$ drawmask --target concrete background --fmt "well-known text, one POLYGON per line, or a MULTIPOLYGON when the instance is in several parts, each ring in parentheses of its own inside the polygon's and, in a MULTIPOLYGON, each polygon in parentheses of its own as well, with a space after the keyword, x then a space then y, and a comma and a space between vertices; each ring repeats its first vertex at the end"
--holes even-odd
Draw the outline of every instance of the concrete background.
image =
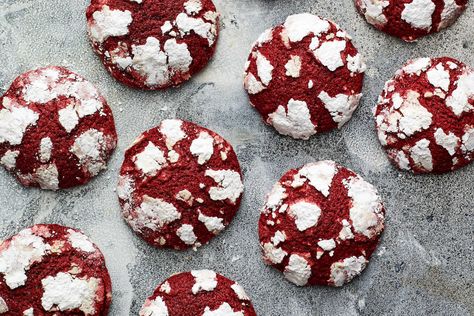
POLYGON ((143 302, 156 286, 172 273, 201 268, 213 269, 241 283, 251 297, 258 315, 474 315, 473 198, 474 165, 444 176, 415 176, 395 170, 389 163, 376 138, 371 110, 385 82, 407 58, 449 55, 474 66, 473 3, 455 25, 446 31, 409 45, 374 30, 356 12, 351 0, 308 0, 266 1, 262 0, 214 1, 222 15, 222 30, 215 58, 203 72, 181 87, 162 92, 143 92, 130 89, 116 82, 108 75, 91 49, 86 34, 84 13, 88 0, 0 0, 0 91, 5 91, 16 76, 29 69, 53 64, 66 66, 92 81, 106 97, 114 112, 120 139, 118 148, 110 162, 110 168, 86 186, 56 193, 23 188, 4 170, 0 170, 0 237, 6 237, 34 223, 58 223, 81 229, 99 245, 104 253, 113 281, 114 300, 110 315, 136 315, 143 302), (246 191, 242 206, 232 225, 209 245, 196 251, 178 252, 153 249, 134 235, 122 220, 114 188, 124 149, 143 131, 156 125, 163 119, 174 117, 190 120, 214 130, 230 141, 236 150, 245 173, 246 191), (379 249, 364 274, 349 285, 339 289, 318 287, 298 288, 285 281, 280 273, 264 265, 260 257, 256 224, 265 194, 287 169, 320 159, 332 159, 358 172, 379 189, 387 208, 387 227, 379 249), (264 29, 284 21, 287 15, 307 11, 334 20, 351 35, 368 64, 363 100, 352 120, 341 130, 317 136, 306 142, 283 137, 261 123, 259 115, 250 107, 241 83, 243 68, 251 44, 264 29))

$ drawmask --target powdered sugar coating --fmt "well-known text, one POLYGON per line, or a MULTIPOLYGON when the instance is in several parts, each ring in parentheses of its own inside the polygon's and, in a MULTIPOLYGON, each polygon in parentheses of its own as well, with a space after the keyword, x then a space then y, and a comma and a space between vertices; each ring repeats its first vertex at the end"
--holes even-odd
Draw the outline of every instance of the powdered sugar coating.
POLYGON ((216 133, 191 123, 178 120, 165 120, 157 127, 142 134, 126 152, 117 190, 125 219, 140 236, 154 246, 179 249, 196 248, 207 243, 228 225, 238 209, 243 191, 243 186, 239 163, 231 145, 216 133))
POLYGON ((341 286, 362 272, 376 247, 384 226, 384 207, 376 189, 352 171, 338 165, 332 161, 320 161, 287 172, 274 187, 268 198, 260 216, 259 227, 259 236, 265 262, 282 271, 286 279, 299 286, 320 284, 319 285, 341 286), (357 269, 349 267, 345 270, 345 265, 336 263, 352 257, 361 258, 357 261, 364 262, 357 269))
POLYGON ((107 161, 116 146, 117 138, 113 116, 105 100, 93 85, 78 75, 64 68, 51 66, 27 72, 16 78, 9 89, 0 99, 0 163, 15 174, 22 184, 28 186, 38 186, 44 189, 55 190, 85 184, 102 170, 106 168, 107 161))
POLYGON ((366 18, 367 22, 373 25, 378 29, 409 42, 414 41, 423 36, 436 32, 451 25, 467 7, 468 0, 412 0, 401 2, 397 0, 354 0, 357 8, 360 12, 366 18))
POLYGON ((410 61, 398 71, 393 79, 387 82, 384 90, 375 109, 376 124, 380 141, 385 148, 391 161, 401 169, 411 171, 415 173, 442 173, 458 169, 464 166, 474 159, 474 153, 472 149, 463 150, 462 139, 467 131, 474 126, 474 71, 460 62, 451 58, 444 57, 440 58, 421 58, 410 61))
POLYGON ((195 271, 179 273, 172 276, 158 286, 153 295, 148 298, 145 302, 139 313, 140 316, 173 316, 192 315, 215 316, 256 316, 255 312, 248 296, 240 285, 211 270, 195 270, 195 271), (162 291, 164 285, 168 291, 162 291))
POLYGON ((357 50, 353 45, 349 36, 334 23, 307 13, 289 16, 284 23, 264 32, 255 43, 251 51, 245 71, 244 86, 249 95, 251 104, 259 111, 265 122, 273 126, 279 133, 298 139, 307 139, 316 133, 342 127, 350 118, 358 105, 361 95, 363 76, 366 66, 357 50))
POLYGON ((107 315, 111 300, 111 281, 105 265, 103 256, 96 246, 84 235, 77 230, 57 225, 36 225, 20 232, 16 235, 2 243, 0 247, 0 275, 6 282, 0 282, 0 297, 11 315, 51 315, 63 312, 92 316, 107 315))
POLYGON ((87 11, 87 21, 88 33, 94 49, 100 57, 106 68, 116 79, 132 87, 151 90, 162 89, 178 85, 187 80, 195 73, 201 70, 213 55, 218 34, 218 14, 211 0, 188 0, 156 2, 152 1, 136 1, 135 5, 131 1, 93 0, 87 11))

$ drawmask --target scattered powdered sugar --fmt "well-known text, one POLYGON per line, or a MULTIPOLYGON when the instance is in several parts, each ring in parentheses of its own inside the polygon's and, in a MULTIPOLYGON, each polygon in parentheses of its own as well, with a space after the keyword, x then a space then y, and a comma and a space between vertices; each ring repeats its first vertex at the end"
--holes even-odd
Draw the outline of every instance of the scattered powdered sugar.
POLYGON ((295 176, 291 187, 298 187, 304 184, 308 180, 310 185, 320 192, 326 197, 330 196, 329 195, 329 190, 331 186, 333 178, 338 170, 338 169, 335 163, 331 161, 319 161, 319 162, 307 164, 308 165, 303 166, 295 176))

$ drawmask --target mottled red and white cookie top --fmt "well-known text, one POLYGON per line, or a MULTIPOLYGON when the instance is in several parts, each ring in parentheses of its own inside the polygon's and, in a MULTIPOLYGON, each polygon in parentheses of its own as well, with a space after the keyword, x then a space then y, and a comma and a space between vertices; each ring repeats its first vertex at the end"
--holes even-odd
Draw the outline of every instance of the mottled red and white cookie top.
POLYGON ((162 89, 172 86, 176 86, 187 80, 206 65, 214 53, 218 34, 218 14, 212 0, 92 0, 86 14, 88 23, 88 33, 94 49, 100 57, 107 70, 119 81, 132 87, 144 89, 162 89))
POLYGON ((385 148, 391 161, 401 169, 413 171, 415 173, 442 173, 461 168, 474 159, 474 71, 462 63, 452 58, 421 58, 410 61, 398 71, 393 79, 387 82, 375 110, 376 124, 380 141, 385 148))
POLYGON ((107 316, 111 301, 111 281, 101 252, 90 240, 87 236, 76 230, 58 225, 36 225, 20 232, 16 235, 0 244, 0 315, 88 315, 107 316))
POLYGON ((256 314, 249 298, 242 287, 235 282, 221 275, 209 270, 196 270, 194 271, 181 273, 173 275, 164 282, 157 288, 152 296, 148 298, 139 313, 140 316, 247 316, 255 316, 256 314))
POLYGON ((384 207, 376 189, 352 171, 336 164, 331 160, 308 164, 299 169, 293 169, 287 172, 273 188, 268 196, 259 221, 259 234, 264 260, 270 265, 283 272, 286 279, 299 286, 312 285, 320 285, 341 286, 349 282, 363 271, 377 245, 384 226, 384 207))
POLYGON ((191 247, 196 248, 206 243, 230 224, 239 207, 243 190, 242 178, 238 159, 231 145, 216 133, 192 123, 174 119, 162 121, 161 125, 142 134, 126 152, 120 175, 118 193, 124 217, 133 229, 150 244, 159 247, 182 249, 191 247))
POLYGON ((271 125, 280 133, 298 139, 307 139, 316 133, 342 127, 351 117, 359 103, 363 81, 363 73, 366 67, 361 56, 353 45, 349 36, 334 23, 311 14, 306 13, 289 16, 285 23, 263 33, 256 42, 253 47, 246 65, 244 85, 249 95, 251 104, 258 110, 265 122, 271 125))
POLYGON ((24 186, 38 186, 44 189, 55 190, 85 184, 102 170, 106 168, 106 163, 116 146, 117 138, 113 116, 111 110, 104 99, 92 84, 73 72, 61 67, 48 67, 28 72, 16 78, 9 89, 0 99, 0 163, 13 173, 24 186))
POLYGON ((409 42, 414 41, 423 36, 440 31, 440 30, 449 26, 456 21, 456 20, 467 7, 468 0, 354 0, 357 8, 367 21, 381 31, 409 42))

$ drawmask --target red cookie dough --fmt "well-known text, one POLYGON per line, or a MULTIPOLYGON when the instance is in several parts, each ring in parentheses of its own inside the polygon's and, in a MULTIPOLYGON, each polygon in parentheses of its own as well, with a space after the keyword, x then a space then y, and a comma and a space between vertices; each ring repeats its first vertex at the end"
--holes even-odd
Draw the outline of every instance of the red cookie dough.
POLYGON ((125 158, 121 169, 118 192, 124 218, 137 233, 150 244, 162 248, 185 249, 191 247, 196 248, 207 243, 216 235, 229 225, 239 207, 243 190, 241 171, 237 157, 231 145, 216 133, 192 123, 174 119, 162 121, 161 125, 142 134, 125 153, 125 158))
POLYGON ((354 0, 357 8, 361 14, 365 16, 367 22, 371 24, 381 31, 409 42, 414 41, 423 36, 437 32, 453 24, 466 8, 469 0, 354 0))
POLYGON ((106 163, 116 146, 117 137, 113 115, 105 100, 93 85, 80 76, 62 67, 47 67, 28 72, 16 78, 9 89, 0 99, 0 163, 13 173, 23 185, 55 190, 73 187, 87 183, 102 170, 106 168, 106 163))
POLYGON ((268 196, 259 221, 259 236, 265 262, 281 271, 289 281, 299 286, 318 285, 341 286, 349 282, 363 271, 376 247, 384 227, 384 207, 376 189, 352 171, 336 164, 331 160, 308 164, 299 169, 293 169, 287 172, 273 188, 268 196))
POLYGON ((273 126, 280 134, 287 135, 297 139, 307 139, 314 134, 342 127, 351 117, 359 103, 366 66, 357 50, 351 42, 351 38, 334 23, 311 14, 306 13, 289 16, 285 23, 263 33, 253 46, 246 67, 244 85, 249 95, 251 104, 257 109, 266 123, 273 126))
POLYGON ((92 0, 86 14, 87 18, 88 33, 94 49, 111 75, 121 82, 135 88, 154 90, 177 86, 205 67, 214 53, 218 34, 219 15, 212 1, 207 0, 92 0))
POLYGON ((415 173, 443 173, 458 169, 470 163, 474 158, 474 70, 452 58, 443 57, 441 58, 421 58, 410 61, 400 70, 396 74, 394 78, 387 82, 375 110, 376 125, 379 139, 386 150, 391 161, 400 169, 409 170, 415 173))
POLYGON ((139 313, 140 316, 164 315, 173 316, 256 316, 250 299, 240 285, 233 281, 210 270, 198 270, 196 271, 186 272, 173 275, 164 282, 157 288, 152 296, 148 298, 139 313))
POLYGON ((111 301, 111 281, 101 252, 87 237, 77 230, 58 225, 51 225, 40 224, 23 230, 16 235, 0 244, 0 315, 68 315, 107 316, 111 301))

